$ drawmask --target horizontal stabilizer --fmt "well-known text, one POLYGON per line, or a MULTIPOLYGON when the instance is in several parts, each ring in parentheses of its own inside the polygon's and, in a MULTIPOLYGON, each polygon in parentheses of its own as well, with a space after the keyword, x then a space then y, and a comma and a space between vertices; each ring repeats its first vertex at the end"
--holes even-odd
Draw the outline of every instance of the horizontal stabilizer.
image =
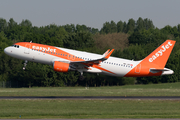
POLYGON ((150 72, 153 73, 163 72, 162 73, 161 75, 165 75, 172 74, 175 72, 172 70, 167 68, 161 69, 150 68, 150 72))

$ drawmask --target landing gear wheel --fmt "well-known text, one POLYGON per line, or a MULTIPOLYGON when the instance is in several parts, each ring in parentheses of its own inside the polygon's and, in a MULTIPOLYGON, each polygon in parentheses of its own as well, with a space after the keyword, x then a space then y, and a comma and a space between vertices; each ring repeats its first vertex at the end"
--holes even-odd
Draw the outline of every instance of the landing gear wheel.
POLYGON ((25 67, 23 67, 23 70, 25 70, 25 67))

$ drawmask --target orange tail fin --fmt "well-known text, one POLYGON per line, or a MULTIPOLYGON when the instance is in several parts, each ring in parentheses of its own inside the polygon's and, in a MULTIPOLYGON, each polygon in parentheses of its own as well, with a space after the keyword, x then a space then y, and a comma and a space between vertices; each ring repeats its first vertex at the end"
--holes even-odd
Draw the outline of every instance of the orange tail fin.
POLYGON ((155 50, 142 61, 145 62, 146 62, 150 64, 155 64, 160 68, 164 68, 169 57, 172 50, 174 46, 176 41, 171 40, 167 40, 155 50))
POLYGON ((164 69, 165 66, 171 52, 174 46, 176 41, 171 40, 167 40, 155 50, 149 55, 144 59, 135 67, 124 76, 127 77, 135 77, 152 76, 160 76, 162 73, 165 74, 168 72, 165 73, 164 71, 169 71, 168 74, 172 74, 173 72, 172 70, 168 69, 164 69))

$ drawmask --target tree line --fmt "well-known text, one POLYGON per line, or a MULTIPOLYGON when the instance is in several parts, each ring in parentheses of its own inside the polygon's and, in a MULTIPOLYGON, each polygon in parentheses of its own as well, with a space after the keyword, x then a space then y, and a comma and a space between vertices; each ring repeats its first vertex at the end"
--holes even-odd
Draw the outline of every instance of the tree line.
POLYGON ((168 25, 160 29, 154 26, 152 20, 147 18, 143 19, 140 17, 136 22, 133 18, 129 19, 127 23, 120 21, 116 23, 113 21, 105 22, 100 30, 83 25, 79 25, 69 24, 60 26, 53 24, 41 27, 33 26, 29 20, 24 20, 20 23, 15 22, 12 17, 8 22, 4 18, 0 18, 0 81, 6 81, 17 82, 18 80, 19 87, 44 86, 105 86, 133 84, 141 84, 158 83, 175 82, 179 81, 180 77, 179 73, 180 63, 180 48, 180 24, 173 27, 168 25), (171 39, 177 41, 168 61, 166 67, 171 69, 175 72, 173 75, 154 77, 138 77, 136 78, 114 77, 103 75, 99 75, 88 73, 84 73, 85 78, 82 82, 78 79, 80 74, 76 71, 72 71, 67 73, 54 72, 52 66, 37 63, 29 62, 24 72, 22 69, 24 61, 20 60, 10 57, 3 52, 4 48, 13 44, 17 42, 25 41, 26 42, 32 41, 37 43, 79 50, 102 54, 109 48, 116 48, 112 55, 113 56, 123 58, 136 60, 140 60, 144 58, 160 45, 167 39, 171 39))

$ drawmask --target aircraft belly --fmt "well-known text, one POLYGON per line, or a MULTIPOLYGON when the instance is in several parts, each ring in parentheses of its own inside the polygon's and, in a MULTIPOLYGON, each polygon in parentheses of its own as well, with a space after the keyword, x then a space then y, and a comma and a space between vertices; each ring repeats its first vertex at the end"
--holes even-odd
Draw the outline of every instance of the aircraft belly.
POLYGON ((119 66, 113 66, 112 68, 112 65, 102 65, 101 67, 105 69, 106 70, 102 70, 102 73, 107 75, 116 76, 120 76, 118 77, 123 76, 130 70, 125 68, 123 69, 119 66))

